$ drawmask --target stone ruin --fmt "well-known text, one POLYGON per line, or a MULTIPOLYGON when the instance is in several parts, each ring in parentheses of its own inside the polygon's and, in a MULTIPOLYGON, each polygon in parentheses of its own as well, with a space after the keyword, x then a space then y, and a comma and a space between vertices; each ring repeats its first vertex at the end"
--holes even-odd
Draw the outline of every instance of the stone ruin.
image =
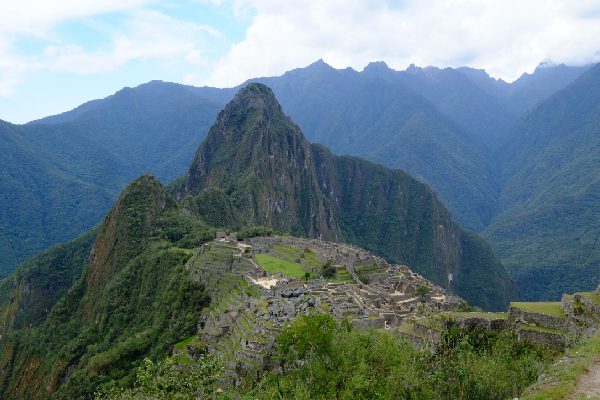
POLYGON ((239 243, 226 240, 221 236, 217 241, 207 244, 188 263, 188 267, 197 280, 204 282, 211 293, 212 300, 210 310, 205 313, 199 325, 199 337, 209 350, 221 353, 234 379, 240 371, 249 371, 262 368, 269 363, 269 352, 279 331, 301 315, 320 313, 330 313, 337 317, 347 319, 356 327, 396 329, 422 304, 437 310, 454 310, 458 305, 460 300, 404 266, 391 264, 365 250, 348 245, 291 237, 257 237, 239 243), (274 250, 276 245, 289 246, 302 251, 310 250, 322 264, 328 261, 339 268, 347 270, 350 277, 346 282, 321 278, 313 279, 307 284, 302 280, 286 277, 280 273, 272 274, 261 268, 254 258, 255 254, 275 254, 274 250), (362 265, 375 265, 378 272, 370 278, 368 283, 362 282, 355 270, 362 265), (232 253, 231 264, 212 262, 211 254, 222 249, 224 259, 227 248, 232 253), (427 288, 427 294, 416 294, 419 285, 427 288))

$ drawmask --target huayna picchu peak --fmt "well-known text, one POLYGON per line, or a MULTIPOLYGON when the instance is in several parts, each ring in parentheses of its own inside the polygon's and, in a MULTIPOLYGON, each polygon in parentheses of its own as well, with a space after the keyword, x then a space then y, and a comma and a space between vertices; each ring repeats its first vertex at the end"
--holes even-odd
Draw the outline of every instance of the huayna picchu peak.
POLYGON ((261 84, 250 84, 239 92, 218 116, 207 137, 199 149, 181 186, 175 188, 175 194, 177 198, 198 194, 202 189, 217 187, 223 190, 230 198, 241 220, 247 225, 263 225, 301 235, 336 240, 339 236, 338 230, 331 218, 331 211, 320 194, 310 146, 296 125, 284 114, 271 89, 261 84))
POLYGON ((196 155, 187 174, 176 182, 172 189, 175 197, 187 204, 199 204, 192 199, 210 188, 220 188, 230 200, 237 219, 245 225, 261 225, 300 236, 351 243, 369 249, 393 262, 406 263, 432 281, 461 295, 471 303, 490 309, 501 309, 517 294, 514 284, 485 241, 461 230, 448 211, 429 188, 401 171, 393 170, 353 157, 337 157, 321 145, 310 145, 296 124, 286 116, 270 88, 260 83, 251 83, 240 90, 229 104, 221 111, 196 155))

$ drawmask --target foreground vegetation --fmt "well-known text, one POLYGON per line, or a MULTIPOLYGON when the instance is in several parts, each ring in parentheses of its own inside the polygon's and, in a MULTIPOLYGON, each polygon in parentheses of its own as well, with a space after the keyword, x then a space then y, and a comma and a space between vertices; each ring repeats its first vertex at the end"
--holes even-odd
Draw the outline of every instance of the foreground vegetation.
POLYGON ((154 398, 169 399, 219 399, 238 398, 247 399, 431 399, 498 400, 517 397, 530 384, 536 380, 539 373, 547 364, 551 354, 526 344, 517 342, 515 337, 508 333, 499 334, 480 331, 467 332, 456 330, 446 331, 441 345, 435 353, 417 348, 396 334, 377 330, 365 331, 353 329, 349 324, 337 321, 327 314, 298 319, 278 337, 275 361, 280 366, 280 372, 269 372, 257 381, 251 377, 239 390, 216 386, 221 370, 214 358, 207 356, 194 365, 177 366, 171 359, 157 364, 147 361, 137 373, 136 387, 127 390, 115 389, 104 390, 96 395, 97 400, 121 400, 154 398))
POLYGON ((564 358, 558 362, 548 367, 545 372, 547 375, 546 379, 531 388, 524 397, 525 400, 557 400, 566 399, 574 390, 578 379, 587 372, 588 367, 592 361, 600 356, 600 333, 588 338, 583 340, 575 346, 567 350, 564 358))

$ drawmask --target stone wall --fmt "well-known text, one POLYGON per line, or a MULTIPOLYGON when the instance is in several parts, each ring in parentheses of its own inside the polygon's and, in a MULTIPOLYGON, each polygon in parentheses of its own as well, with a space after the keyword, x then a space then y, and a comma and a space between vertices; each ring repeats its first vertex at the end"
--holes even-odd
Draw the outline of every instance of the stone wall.
POLYGON ((560 350, 564 349, 568 342, 565 336, 558 333, 547 332, 528 329, 518 329, 517 334, 518 340, 525 340, 531 343, 543 346, 544 348, 548 348, 560 350))
POLYGON ((529 312, 513 307, 511 307, 509 312, 510 316, 509 318, 513 324, 524 323, 535 325, 542 326, 554 329, 566 331, 571 331, 575 329, 573 322, 564 317, 555 316, 541 313, 529 312))

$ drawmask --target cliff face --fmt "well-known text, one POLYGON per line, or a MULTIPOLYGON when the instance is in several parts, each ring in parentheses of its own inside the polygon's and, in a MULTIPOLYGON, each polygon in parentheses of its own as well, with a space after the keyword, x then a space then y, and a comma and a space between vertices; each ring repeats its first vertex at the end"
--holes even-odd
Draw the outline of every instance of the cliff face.
POLYGON ((401 171, 388 169, 354 157, 336 157, 323 147, 318 145, 313 145, 313 151, 321 189, 333 206, 336 218, 341 228, 343 240, 373 250, 391 260, 409 265, 417 271, 435 282, 447 288, 456 289, 448 278, 449 274, 456 275, 461 260, 460 230, 443 205, 429 188, 401 171))
POLYGON ((331 210, 319 191, 310 146, 296 125, 285 115, 270 89, 263 85, 253 84, 238 93, 219 115, 216 122, 210 130, 207 138, 198 151, 183 184, 175 190, 176 197, 181 198, 186 195, 196 195, 206 188, 219 187, 230 197, 233 205, 245 225, 263 225, 305 236, 334 240, 339 239, 339 232, 331 216, 331 210))
POLYGON ((492 309, 503 309, 516 292, 514 285, 485 241, 470 241, 469 252, 464 252, 464 233, 453 220, 450 214, 430 188, 398 170, 393 170, 353 157, 337 157, 322 146, 309 144, 295 124, 285 115, 270 89, 261 84, 252 83, 241 90, 219 115, 206 140, 201 146, 188 172, 173 188, 174 195, 189 204, 209 188, 220 188, 230 199, 242 225, 263 225, 301 236, 349 242, 373 251, 393 261, 406 263, 429 279, 446 288, 453 290, 473 304, 492 309), (486 281, 485 270, 498 279, 491 282, 486 281), (486 286, 485 292, 464 289, 486 286))
POLYGON ((37 326, 45 320, 53 306, 71 287, 80 277, 83 269, 87 262, 93 242, 98 230, 92 229, 80 237, 68 243, 55 246, 24 263, 14 275, 0 281, 0 340, 13 330, 37 326))

